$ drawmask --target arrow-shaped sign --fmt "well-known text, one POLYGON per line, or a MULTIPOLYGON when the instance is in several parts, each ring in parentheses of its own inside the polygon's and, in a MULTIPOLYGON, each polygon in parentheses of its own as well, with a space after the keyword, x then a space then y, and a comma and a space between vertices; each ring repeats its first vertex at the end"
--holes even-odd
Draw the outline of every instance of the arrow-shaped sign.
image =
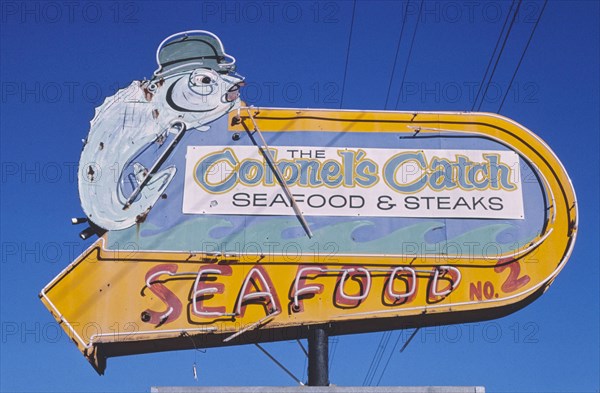
MULTIPOLYGON (((265 225, 253 221, 267 197, 255 192, 251 182, 261 174, 254 146, 236 146, 233 138, 230 146, 213 150, 236 161, 225 178, 218 175, 215 155, 195 187, 202 188, 218 210, 228 197, 236 201, 254 200, 256 204, 235 213, 245 218, 244 225, 220 237, 223 242, 244 239, 240 251, 226 252, 227 246, 211 250, 170 252, 148 249, 157 238, 177 239, 177 225, 156 235, 145 235, 146 228, 152 229, 151 216, 131 232, 110 230, 42 290, 40 298, 98 372, 103 373, 107 357, 158 351, 305 338, 310 325, 328 323, 333 335, 472 321, 498 317, 524 306, 543 293, 564 265, 573 247, 577 216, 574 193, 564 169, 544 143, 515 123, 496 115, 441 113, 416 114, 381 112, 318 111, 262 109, 249 127, 247 116, 229 127, 230 134, 258 126, 267 138, 285 127, 285 134, 303 133, 309 146, 311 132, 319 140, 333 132, 385 134, 401 141, 407 137, 415 147, 422 141, 463 138, 468 148, 462 154, 435 149, 439 162, 451 169, 447 178, 436 177, 424 167, 433 165, 433 149, 410 149, 410 163, 423 167, 421 172, 402 179, 403 163, 390 175, 386 171, 404 150, 336 148, 322 147, 296 160, 304 150, 271 145, 276 166, 286 150, 298 150, 286 161, 329 172, 337 165, 346 166, 345 156, 374 162, 372 173, 355 165, 353 170, 385 178, 389 189, 427 181, 423 189, 452 181, 486 185, 496 195, 512 199, 521 189, 527 198, 537 194, 539 215, 531 214, 530 200, 520 209, 507 214, 516 218, 494 218, 492 209, 487 226, 449 239, 453 222, 436 216, 405 221, 384 237, 371 238, 360 231, 375 229, 372 222, 362 217, 313 226, 313 239, 304 235, 284 237, 285 229, 299 226, 296 217, 267 217, 265 225), (521 223, 537 220, 535 230, 518 239, 501 238, 515 221, 521 223), (503 162, 516 161, 521 175, 518 181, 509 176, 514 168, 503 162), (353 241, 326 241, 334 236, 341 240, 348 233, 353 241), (130 240, 126 251, 117 241, 124 238, 130 240), (445 229, 446 237, 434 238, 439 228, 445 229), (494 239, 491 243, 474 243, 474 239, 494 239), (211 187, 231 187, 211 194, 211 187), (503 145, 505 150, 491 149, 489 145, 503 145), (338 154, 339 164, 333 164, 332 154, 338 154), (529 168, 532 176, 526 176, 522 168, 529 168), (470 144, 482 140, 475 150, 470 144), (455 168, 466 168, 463 174, 455 168)), ((221 228, 231 228, 236 219, 220 211, 218 224, 207 227, 209 212, 196 212, 205 221, 191 221, 186 231, 205 234, 194 241, 201 245, 221 228)), ((399 193, 386 192, 409 207, 431 202, 429 209, 445 210, 447 201, 422 194, 399 193)), ((188 146, 186 179, 198 171, 208 148, 188 146)), ((202 209, 197 190, 185 188, 182 209, 202 209)), ((354 195, 368 201, 376 191, 356 185, 354 195)), ((278 183, 265 177, 257 189, 280 190, 278 183)), ((308 218, 318 222, 318 209, 310 206, 304 198, 305 212, 315 209, 308 218)), ((290 163, 279 167, 283 176, 290 180, 290 163)), ((289 191, 300 195, 300 180, 289 191)), ((398 220, 393 211, 380 220, 398 220)), ((161 207, 157 206, 150 212, 159 214, 161 207)))

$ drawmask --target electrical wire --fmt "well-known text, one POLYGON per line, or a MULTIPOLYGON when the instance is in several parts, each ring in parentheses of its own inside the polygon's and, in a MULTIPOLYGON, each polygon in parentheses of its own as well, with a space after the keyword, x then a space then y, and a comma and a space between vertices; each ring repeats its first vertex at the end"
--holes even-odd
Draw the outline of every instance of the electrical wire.
POLYGON ((509 36, 519 11, 522 0, 519 0, 514 14, 510 24, 506 35, 504 38, 502 46, 498 56, 496 60, 486 87, 483 93, 481 101, 477 109, 479 111, 485 100, 486 95, 498 65, 501 57, 504 50, 509 36))
POLYGON ((369 382, 370 387, 374 378, 381 362, 382 358, 386 351, 389 344, 390 339, 393 332, 389 331, 384 344, 383 349, 381 352, 381 354, 377 360, 376 364, 375 365, 375 370, 369 382))
POLYGON ((363 382, 362 386, 367 386, 369 382, 369 379, 373 369, 373 365, 377 356, 379 352, 382 347, 382 345, 385 335, 388 332, 384 332, 381 336, 375 352, 364 379, 363 382))
POLYGON ((499 35, 494 49, 488 63, 483 77, 476 95, 474 99, 471 111, 473 111, 476 105, 483 87, 487 78, 489 70, 494 59, 498 48, 502 39, 505 30, 507 25, 510 18, 511 12, 515 4, 516 0, 513 0, 510 7, 499 35))
POLYGON ((352 38, 354 22, 355 18, 356 0, 353 1, 352 17, 349 36, 347 47, 347 51, 345 64, 343 81, 341 93, 340 110, 343 106, 344 97, 346 80, 349 61, 350 47, 352 38))
POLYGON ((363 382, 363 386, 370 386, 376 374, 382 357, 385 352, 388 343, 391 336, 391 331, 387 331, 382 334, 378 347, 375 352, 367 373, 363 382))
POLYGON ((372 372, 374 362, 376 357, 382 346, 382 342, 383 342, 385 336, 385 332, 381 335, 379 343, 374 354, 368 369, 363 381, 362 386, 367 386, 369 379, 370 376, 372 372))
POLYGON ((404 30, 406 23, 407 14, 408 6, 411 0, 407 0, 404 10, 402 25, 397 45, 393 63, 391 75, 385 102, 384 109, 386 109, 389 101, 389 97, 391 90, 391 88, 393 81, 398 58, 399 51, 401 44, 404 30))
POLYGON ((408 67, 413 48, 414 43, 418 28, 421 17, 424 0, 422 0, 420 5, 416 23, 408 53, 405 65, 399 92, 394 108, 397 109, 402 91, 403 86, 407 72, 408 67))
POLYGON ((194 338, 188 333, 185 331, 180 334, 185 337, 185 336, 189 337, 194 347, 194 361, 192 365, 192 369, 194 380, 198 381, 197 364, 197 352, 207 353, 206 352, 206 350, 198 349, 195 342, 194 338))
POLYGON ((503 106, 506 98, 508 94, 524 58, 527 51, 531 42, 537 27, 540 21, 543 14, 548 1, 545 0, 539 15, 533 28, 530 35, 519 61, 513 74, 507 89, 506 90, 497 113, 501 113, 500 112, 503 106))
POLYGON ((403 336, 402 332, 401 330, 388 357, 384 367, 377 382, 377 386, 379 386, 382 379, 385 374, 386 371, 392 357, 392 356, 395 352, 397 346, 402 336, 403 336))
MULTIPOLYGON (((400 340, 403 335, 402 332, 400 332, 386 362, 381 374, 377 382, 377 386, 379 386, 382 379, 385 374, 386 371, 392 357, 400 340)), ((404 350, 412 340, 420 329, 421 328, 416 328, 403 346, 399 352, 403 352, 404 350)))

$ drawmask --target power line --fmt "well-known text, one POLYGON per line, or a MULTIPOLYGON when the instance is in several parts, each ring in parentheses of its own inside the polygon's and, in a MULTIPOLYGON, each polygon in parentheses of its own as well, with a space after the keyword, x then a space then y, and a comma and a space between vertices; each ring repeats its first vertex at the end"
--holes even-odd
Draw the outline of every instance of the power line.
POLYGON ((407 0, 404 10, 402 25, 396 49, 393 66, 392 67, 392 71, 389 84, 385 102, 384 109, 386 109, 389 101, 389 97, 397 63, 399 51, 402 40, 404 30, 406 23, 408 5, 410 2, 410 0, 407 0))
POLYGON ((477 111, 479 111, 485 100, 486 95, 494 75, 507 42, 509 36, 517 16, 522 0, 519 0, 518 4, 510 24, 506 35, 503 42, 502 46, 491 73, 490 78, 487 84, 483 94, 482 99, 478 107, 477 111))
POLYGON ((483 77, 475 98, 474 99, 471 111, 473 111, 477 103, 479 96, 487 78, 488 73, 502 38, 506 27, 510 18, 511 12, 515 4, 516 0, 513 0, 510 7, 503 25, 499 35, 494 49, 488 63, 483 77))
POLYGON ((363 381, 363 386, 367 386, 371 374, 373 369, 373 365, 378 354, 381 348, 382 348, 382 344, 384 340, 386 332, 385 332, 381 335, 379 343, 377 347, 372 360, 363 381))
POLYGON ((372 382, 375 376, 381 362, 381 360, 387 349, 392 333, 392 331, 389 331, 384 344, 383 349, 381 352, 381 354, 377 360, 376 364, 375 365, 375 369, 371 378, 369 381, 369 385, 372 385, 372 382))
MULTIPOLYGON (((383 376, 384 376, 391 359, 402 336, 402 330, 399 334, 398 338, 397 338, 392 350, 389 355, 381 374, 376 385, 379 386, 383 376)), ((399 352, 403 352, 404 350, 412 340, 420 329, 421 328, 416 328, 403 346, 399 352)))
POLYGON ((385 373, 390 362, 392 356, 395 352, 397 346, 402 336, 403 336, 402 331, 400 331, 398 336, 394 344, 393 348, 388 357, 384 367, 380 376, 377 382, 377 386, 379 386, 382 379, 385 373))
POLYGON ((497 112, 500 113, 506 98, 511 87, 517 74, 523 60, 530 44, 543 13, 548 1, 545 0, 542 8, 530 35, 527 43, 522 54, 515 70, 513 74, 507 89, 506 90, 504 96, 502 100, 499 108, 497 112))
POLYGON ((391 331, 387 331, 382 334, 379 344, 371 362, 370 366, 363 382, 363 386, 370 386, 379 366, 380 361, 384 354, 391 335, 391 331))
POLYGON ((412 53, 413 47, 421 16, 424 0, 422 0, 419 9, 419 13, 418 13, 416 25, 414 30, 410 46, 409 51, 404 69, 403 75, 400 87, 400 91, 396 101, 395 107, 393 108, 397 109, 399 102, 400 97, 402 94, 402 89, 405 79, 410 59, 412 53))
POLYGON ((347 47, 347 52, 345 64, 343 82, 341 94, 340 109, 343 107, 344 96, 346 80, 349 60, 350 48, 353 31, 355 16, 356 0, 353 1, 352 17, 349 36, 347 47))

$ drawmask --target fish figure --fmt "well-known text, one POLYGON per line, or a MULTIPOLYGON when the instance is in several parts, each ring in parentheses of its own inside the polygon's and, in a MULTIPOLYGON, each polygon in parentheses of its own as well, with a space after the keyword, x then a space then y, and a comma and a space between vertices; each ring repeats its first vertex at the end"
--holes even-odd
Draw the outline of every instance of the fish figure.
POLYGON ((96 110, 90 125, 90 132, 84 143, 79 166, 79 191, 81 203, 88 220, 96 229, 111 230, 124 229, 144 220, 150 210, 165 191, 179 168, 172 166, 163 169, 162 165, 186 132, 206 132, 213 121, 240 107, 239 90, 244 78, 235 73, 235 58, 226 54, 220 39, 209 31, 195 30, 175 34, 165 39, 159 46, 156 54, 158 67, 150 81, 134 81, 127 87, 108 98, 96 110))

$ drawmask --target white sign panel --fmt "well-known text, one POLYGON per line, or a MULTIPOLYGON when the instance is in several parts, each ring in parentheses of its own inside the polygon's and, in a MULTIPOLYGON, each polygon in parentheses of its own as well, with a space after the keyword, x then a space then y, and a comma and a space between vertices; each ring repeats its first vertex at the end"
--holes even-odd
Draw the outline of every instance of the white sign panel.
POLYGON ((412 150, 356 148, 279 146, 270 148, 274 164, 255 146, 189 146, 187 152, 183 204, 183 213, 194 214, 294 215, 293 209, 287 195, 271 165, 277 166, 303 214, 309 216, 355 216, 524 219, 524 214, 518 154, 510 151, 462 150, 440 150, 434 149, 412 150))

